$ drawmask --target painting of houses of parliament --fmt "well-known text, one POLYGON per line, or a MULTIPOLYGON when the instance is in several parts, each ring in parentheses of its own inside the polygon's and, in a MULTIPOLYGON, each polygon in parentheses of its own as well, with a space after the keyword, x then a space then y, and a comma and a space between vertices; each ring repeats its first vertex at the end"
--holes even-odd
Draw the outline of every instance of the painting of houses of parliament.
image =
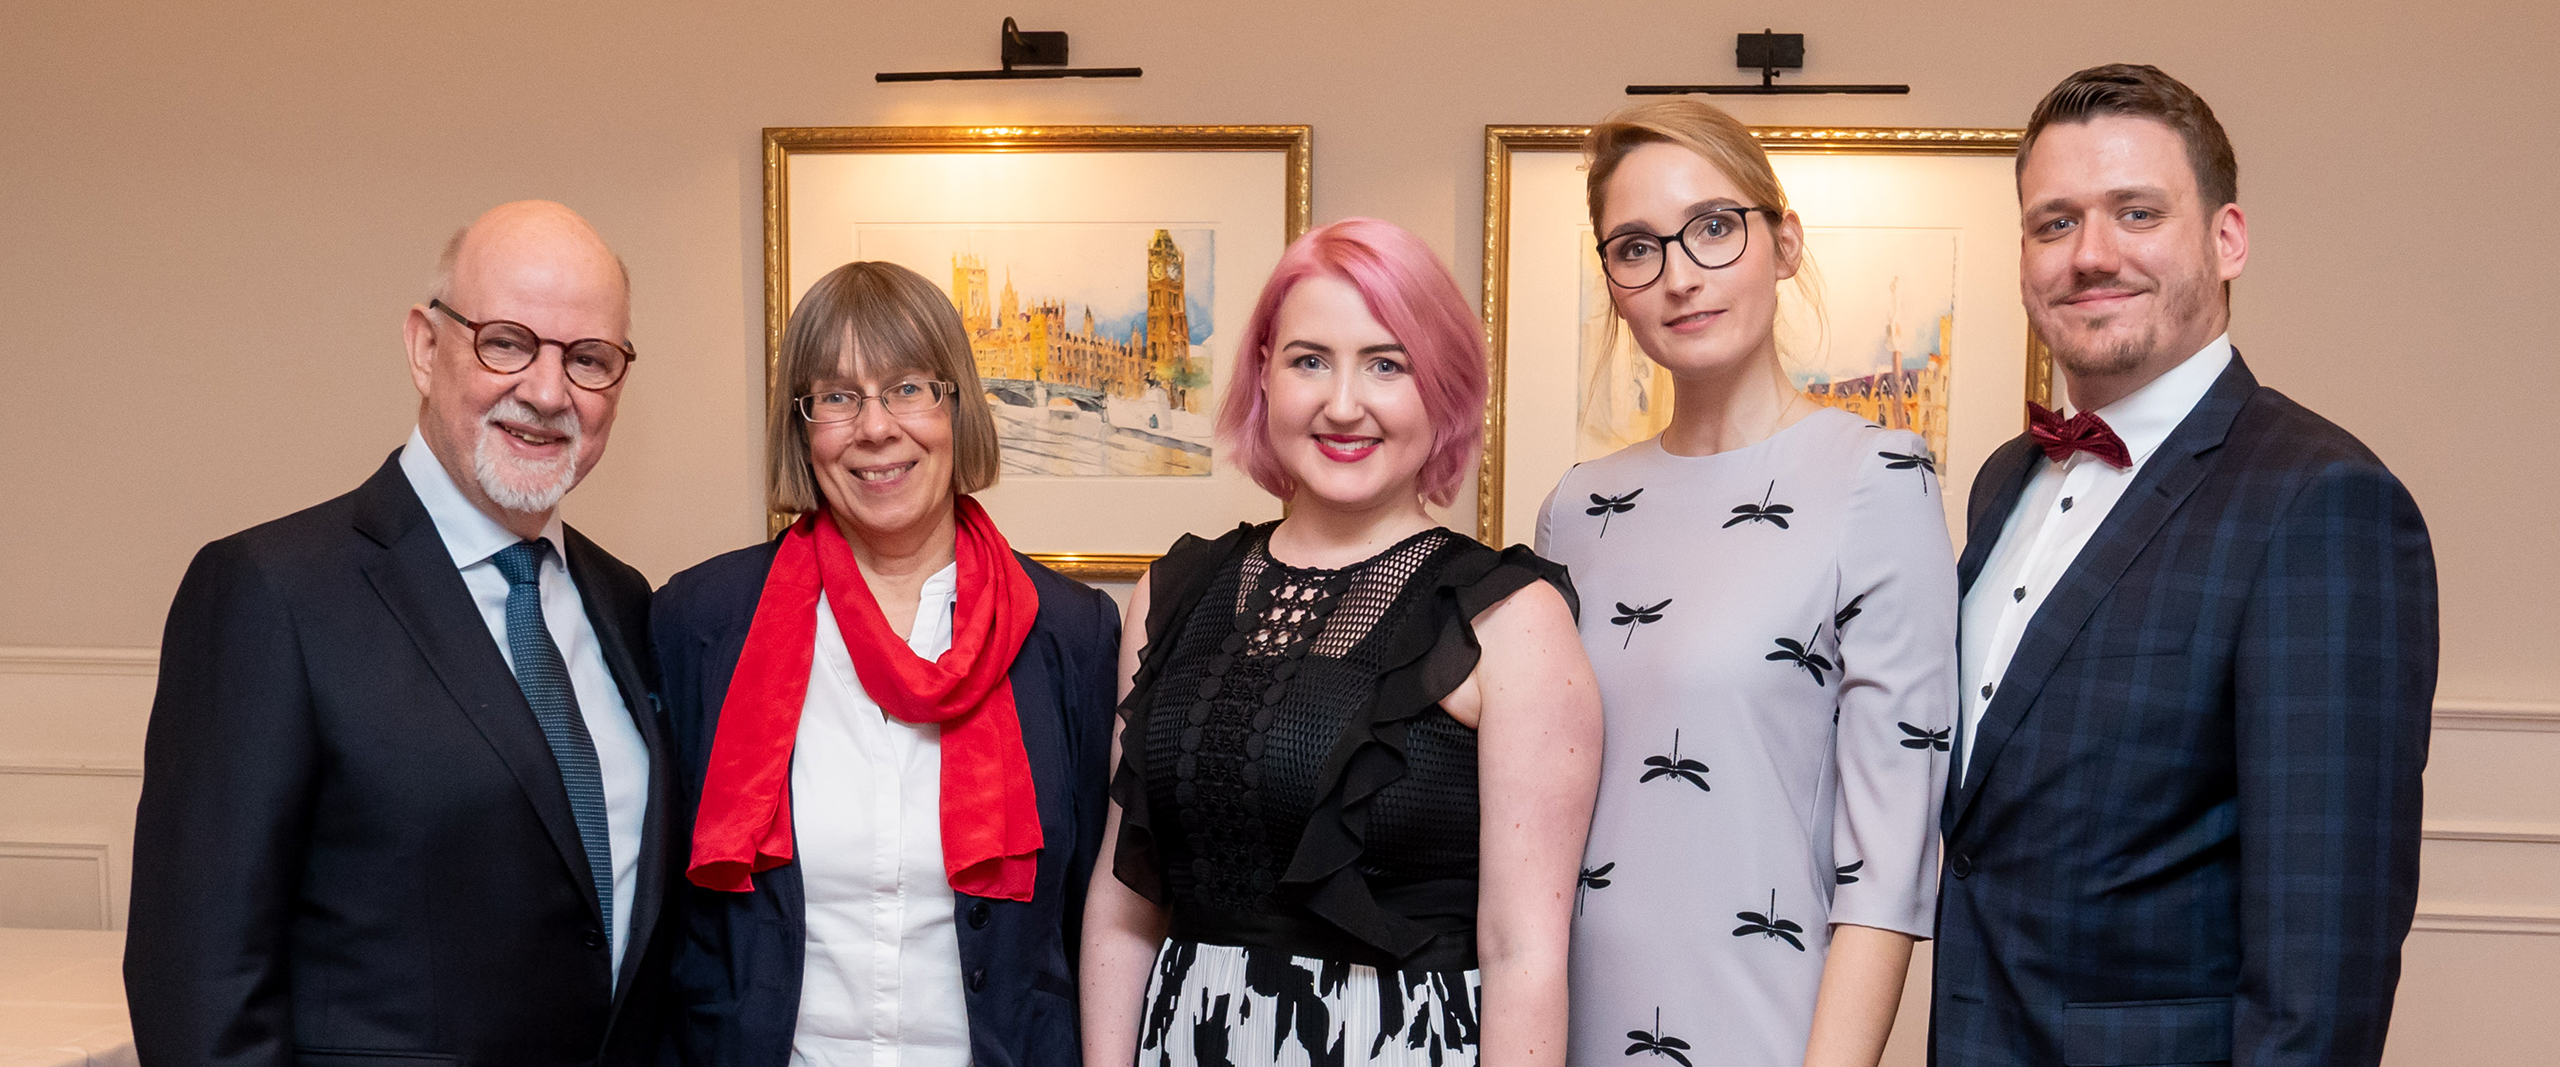
POLYGON ((1888 322, 1886 333, 1889 347, 1882 362, 1889 369, 1862 376, 1819 381, 1799 380, 1799 389, 1816 403, 1845 410, 1879 426, 1912 431, 1926 440, 1930 457, 1944 457, 1947 444, 1948 391, 1954 316, 1949 312, 1938 315, 1931 344, 1916 349, 1898 323, 1888 322))
POLYGON ((1006 474, 1070 476, 1207 476, 1213 452, 1211 358, 1205 347, 1212 334, 1214 232, 1204 229, 1111 225, 1051 224, 993 227, 864 226, 856 237, 864 258, 890 259, 946 284, 968 334, 981 382, 996 416, 1006 474))
POLYGON ((1913 432, 1925 440, 1931 458, 1947 456, 1960 232, 1948 228, 1807 228, 1805 240, 1819 279, 1819 311, 1782 286, 1779 343, 1796 386, 1814 402, 1848 411, 1879 426, 1913 432))

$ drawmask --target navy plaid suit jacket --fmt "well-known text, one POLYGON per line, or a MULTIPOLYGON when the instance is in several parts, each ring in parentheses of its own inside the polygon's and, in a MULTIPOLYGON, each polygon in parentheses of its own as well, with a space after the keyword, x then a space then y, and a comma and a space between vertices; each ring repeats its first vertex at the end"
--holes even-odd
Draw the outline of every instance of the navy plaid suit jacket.
MULTIPOLYGON (((2255 380, 2238 357, 2147 463, 2034 617, 1982 720, 1965 776, 1950 783, 1942 818, 1946 859, 1935 959, 1930 1062, 1940 1065, 2369 1065, 2379 1062, 2418 884, 2421 790, 2438 656, 2435 575, 2429 539, 2413 498, 2353 436, 2255 380)), ((2041 456, 2024 436, 2000 447, 1975 481, 1959 578, 1969 590, 2041 456)))

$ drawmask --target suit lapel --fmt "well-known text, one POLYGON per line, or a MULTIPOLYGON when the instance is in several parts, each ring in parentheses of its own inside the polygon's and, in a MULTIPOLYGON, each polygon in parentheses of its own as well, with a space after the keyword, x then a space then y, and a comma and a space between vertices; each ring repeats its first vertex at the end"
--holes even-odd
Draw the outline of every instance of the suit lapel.
POLYGON ((628 991, 636 976, 663 903, 663 882, 652 874, 662 869, 666 849, 670 847, 664 811, 672 788, 672 771, 665 734, 655 708, 650 682, 632 651, 635 646, 621 624, 623 612, 611 599, 612 587, 600 569, 602 550, 574 529, 564 527, 564 556, 623 702, 642 738, 649 757, 649 782, 637 876, 618 991, 628 991))
POLYGON ((2208 473, 2204 455, 2221 444, 2236 414, 2258 386, 2235 352, 2229 367, 2147 462, 2031 620, 1982 720, 1961 782, 1956 784, 1944 817, 1944 829, 1952 834, 1970 809, 2000 753, 2087 622, 2134 561, 2208 473))
POLYGON ((452 697, 522 787, 573 880, 585 888, 593 917, 602 919, 563 781, 545 738, 435 527, 398 465, 397 453, 359 490, 356 529, 385 550, 362 567, 364 574, 452 697))
POLYGON ((1959 596, 1967 592, 1987 560, 2033 474, 2037 450, 2024 434, 1996 449, 1975 480, 1976 495, 1967 521, 1966 547, 1958 562, 1959 596), (1991 495, 1981 496, 1986 487, 1991 495))
MULTIPOLYGON (((2040 452, 2023 433, 1995 450, 1975 479, 1967 517, 1965 547, 1958 561, 1959 607, 1988 560, 2036 469, 2040 452)), ((1950 776, 1941 798, 1941 827, 1951 827, 1956 804, 1963 780, 1950 776)), ((1963 649, 1959 633, 1959 655, 1970 654, 1963 649)))

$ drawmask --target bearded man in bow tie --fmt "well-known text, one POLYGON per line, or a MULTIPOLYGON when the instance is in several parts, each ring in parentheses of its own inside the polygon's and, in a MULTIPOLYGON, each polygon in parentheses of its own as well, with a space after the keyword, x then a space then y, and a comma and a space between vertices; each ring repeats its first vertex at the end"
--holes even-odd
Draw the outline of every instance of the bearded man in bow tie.
POLYGON ((1975 480, 1962 559, 1960 737, 1942 820, 1946 851, 1932 1009, 1933 1064, 2368 1065, 2379 1062, 2418 884, 2421 789, 2438 655, 2435 576, 2428 534, 2413 499, 2376 456, 2345 431, 2256 380, 2229 340, 2227 288, 2249 253, 2232 147, 2208 106, 2189 88, 2150 66, 2110 65, 2072 74, 2037 107, 2018 152, 2024 306, 2068 387, 2064 413, 2032 410, 2030 432, 1998 449, 1975 480))

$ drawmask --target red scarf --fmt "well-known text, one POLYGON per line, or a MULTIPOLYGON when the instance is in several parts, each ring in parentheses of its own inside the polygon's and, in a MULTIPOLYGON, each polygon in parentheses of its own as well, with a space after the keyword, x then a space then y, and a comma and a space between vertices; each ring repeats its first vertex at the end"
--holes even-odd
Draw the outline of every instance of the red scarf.
POLYGON ((976 896, 1026 901, 1032 897, 1043 834, 1009 674, 1037 614, 1038 592, 980 505, 966 495, 956 500, 958 579, 951 648, 936 661, 926 662, 890 629, 841 532, 817 513, 798 521, 782 538, 720 713, 694 830, 689 879, 710 890, 751 891, 751 874, 790 863, 794 841, 789 806, 790 762, 814 660, 818 596, 823 588, 864 690, 886 713, 906 723, 941 723, 940 806, 945 867, 952 890, 976 896))

